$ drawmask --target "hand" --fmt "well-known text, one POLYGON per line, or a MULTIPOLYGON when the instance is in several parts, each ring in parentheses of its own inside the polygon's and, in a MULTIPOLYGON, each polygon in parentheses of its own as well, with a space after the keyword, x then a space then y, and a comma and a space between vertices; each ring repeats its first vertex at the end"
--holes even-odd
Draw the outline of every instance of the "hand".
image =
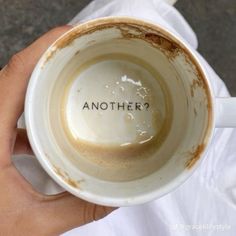
POLYGON ((71 229, 101 218, 111 212, 113 208, 104 207, 89 203, 73 196, 67 192, 60 194, 51 196, 47 196, 37 192, 31 186, 18 172, 12 163, 11 158, 12 154, 31 153, 31 149, 25 131, 17 129, 17 121, 22 113, 27 85, 32 71, 40 57, 53 41, 68 30, 71 26, 63 26, 52 30, 40 38, 27 48, 13 56, 9 63, 0 72, 0 193, 0 235, 8 236, 15 235, 38 235, 36 236, 58 235, 71 229))

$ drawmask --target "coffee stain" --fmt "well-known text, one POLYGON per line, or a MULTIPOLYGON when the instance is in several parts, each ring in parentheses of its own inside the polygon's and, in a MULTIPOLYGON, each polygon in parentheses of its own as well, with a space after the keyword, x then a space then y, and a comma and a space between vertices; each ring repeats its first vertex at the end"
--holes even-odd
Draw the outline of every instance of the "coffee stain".
POLYGON ((57 47, 57 49, 62 49, 72 44, 73 41, 81 35, 79 31, 78 33, 78 30, 72 30, 71 32, 65 35, 60 40, 55 43, 55 47, 57 47))
POLYGON ((78 188, 79 187, 77 182, 69 178, 64 180, 71 186, 75 188, 78 188))
MULTIPOLYGON (((54 45, 57 49, 62 49, 66 47, 71 45, 73 41, 81 36, 85 36, 86 35, 94 33, 92 32, 103 30, 108 28, 112 28, 114 25, 115 24, 111 24, 107 23, 108 24, 95 25, 97 24, 91 24, 90 27, 87 27, 85 23, 83 30, 82 28, 81 30, 80 27, 76 28, 76 27, 70 32, 69 33, 64 35, 61 39, 55 42, 54 45)), ((94 40, 92 40, 87 43, 92 43, 96 41, 94 40)))
POLYGON ((187 169, 191 169, 199 159, 200 159, 201 155, 205 149, 205 145, 206 146, 203 142, 202 144, 199 144, 195 150, 190 152, 191 158, 192 159, 187 160, 186 164, 185 165, 187 169))
POLYGON ((197 115, 197 111, 195 107, 194 108, 194 112, 195 118, 197 115))
POLYGON ((74 180, 69 176, 67 172, 62 171, 58 166, 57 168, 54 164, 53 167, 53 168, 57 175, 58 175, 69 185, 75 188, 81 189, 81 185, 80 184, 86 180, 81 179, 83 180, 74 180))
MULTIPOLYGON (((83 29, 80 29, 80 27, 72 29, 72 31, 66 34, 59 40, 54 43, 55 50, 49 51, 44 63, 45 64, 52 58, 58 49, 62 49, 72 44, 74 40, 81 36, 84 36, 88 34, 92 34, 93 32, 111 28, 115 27, 122 33, 123 38, 134 39, 141 39, 146 41, 151 44, 155 47, 157 47, 170 58, 172 53, 172 57, 177 55, 175 54, 178 50, 178 45, 173 42, 162 35, 158 32, 154 31, 151 27, 149 27, 144 24, 137 24, 129 22, 125 23, 117 22, 110 22, 99 25, 95 24, 91 24, 90 27, 85 27, 85 24, 83 29)), ((96 42, 95 40, 90 40, 88 44, 96 42)))
POLYGON ((191 86, 190 87, 191 97, 194 97, 195 94, 195 90, 199 88, 205 89, 205 87, 203 81, 198 79, 194 79, 192 82, 191 86))
POLYGON ((127 26, 126 24, 122 25, 119 25, 119 27, 115 27, 120 30, 123 38, 130 39, 140 39, 145 41, 152 45, 153 47, 157 48, 168 57, 166 58, 170 59, 174 58, 178 55, 179 49, 177 45, 177 44, 168 39, 159 32, 153 32, 153 29, 149 28, 147 30, 146 26, 141 26, 137 25, 135 26, 131 25, 127 26))
POLYGON ((45 55, 45 59, 43 65, 41 67, 42 70, 45 65, 46 63, 47 65, 47 63, 53 56, 57 50, 56 46, 55 48, 54 46, 51 50, 47 51, 45 55))
POLYGON ((173 43, 167 39, 164 38, 159 36, 159 35, 151 33, 146 33, 145 35, 145 39, 148 41, 150 41, 161 46, 162 47, 166 50, 172 52, 174 52, 177 48, 177 46, 173 43))
POLYGON ((207 107, 208 111, 212 109, 211 104, 207 103, 207 107))

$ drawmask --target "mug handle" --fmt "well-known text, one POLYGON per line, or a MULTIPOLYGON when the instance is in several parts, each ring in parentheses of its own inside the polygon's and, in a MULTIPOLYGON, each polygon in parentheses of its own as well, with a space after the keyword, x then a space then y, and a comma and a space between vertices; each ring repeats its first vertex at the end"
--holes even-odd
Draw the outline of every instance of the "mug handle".
POLYGON ((236 127, 236 97, 232 97, 218 98, 217 96, 216 101, 216 127, 219 128, 236 127))

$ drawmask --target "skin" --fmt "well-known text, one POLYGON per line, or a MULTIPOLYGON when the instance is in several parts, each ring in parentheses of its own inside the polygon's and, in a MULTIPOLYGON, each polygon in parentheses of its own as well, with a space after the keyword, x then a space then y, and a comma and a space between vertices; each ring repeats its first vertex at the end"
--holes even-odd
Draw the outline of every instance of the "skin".
POLYGON ((75 197, 67 192, 58 195, 48 196, 35 191, 32 187, 21 175, 14 166, 11 159, 12 154, 32 154, 32 152, 25 130, 17 129, 17 121, 22 113, 24 108, 24 102, 27 85, 32 71, 40 57, 49 46, 61 35, 71 28, 69 26, 63 26, 51 30, 26 48, 12 57, 9 62, 0 72, 0 185, 1 189, 0 196, 0 235, 9 236, 15 235, 20 236, 35 235, 39 236, 41 235, 45 236, 58 235, 71 229, 102 218, 111 212, 114 208, 105 207, 92 204, 75 197))

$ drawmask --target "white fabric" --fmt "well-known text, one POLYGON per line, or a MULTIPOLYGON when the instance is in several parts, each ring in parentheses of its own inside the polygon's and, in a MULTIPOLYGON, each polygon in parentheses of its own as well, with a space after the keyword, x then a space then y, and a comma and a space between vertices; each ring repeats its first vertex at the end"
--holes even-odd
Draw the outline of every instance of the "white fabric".
MULTIPOLYGON (((231 236, 236 235, 236 169, 236 129, 216 129, 211 145, 200 166, 196 172, 181 186, 173 192, 165 196, 150 203, 139 206, 123 208, 117 210, 102 220, 80 227, 64 234, 64 236, 90 236, 94 235, 99 236, 167 236, 171 235, 178 236, 193 236, 197 235, 202 236, 218 235, 231 236)), ((73 24, 95 18, 113 15, 122 15, 138 17, 152 21, 167 28, 181 36, 192 48, 197 49, 197 40, 194 33, 186 21, 174 7, 161 0, 95 0, 73 19, 71 23, 73 24)), ((52 182, 38 164, 36 160, 26 159, 23 158, 17 159, 16 164, 23 173, 32 183, 38 189, 43 192, 52 193, 57 192, 61 189, 52 182)), ((230 96, 224 84, 204 59, 198 54, 203 66, 207 69, 215 95, 221 97, 230 96)))

